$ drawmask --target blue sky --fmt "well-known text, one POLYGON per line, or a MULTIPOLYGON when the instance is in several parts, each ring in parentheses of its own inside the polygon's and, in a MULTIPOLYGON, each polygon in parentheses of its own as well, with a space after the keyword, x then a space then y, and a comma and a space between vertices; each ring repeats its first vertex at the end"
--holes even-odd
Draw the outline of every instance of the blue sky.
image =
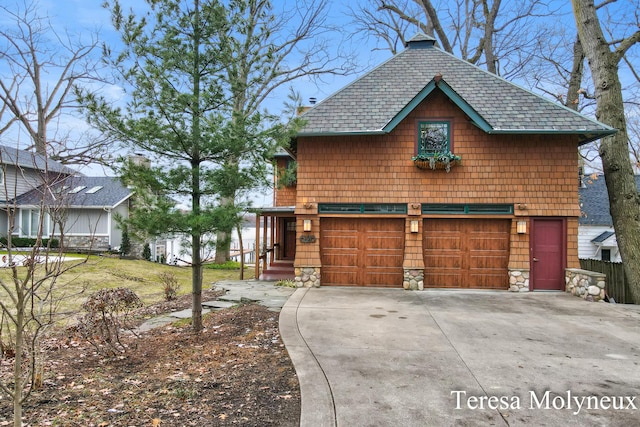
MULTIPOLYGON (((118 35, 112 27, 108 11, 101 6, 104 0, 38 0, 42 10, 47 11, 52 23, 59 26, 59 30, 68 30, 86 33, 99 31, 100 38, 110 43, 117 43, 118 35)), ((304 101, 312 97, 321 100, 337 90, 355 78, 355 75, 346 76, 324 77, 319 86, 303 82, 297 82, 295 86, 300 92, 304 101)), ((350 46, 358 53, 360 69, 365 70, 391 56, 389 52, 376 51, 373 44, 367 45, 350 46)), ((355 5, 359 0, 344 1, 340 0, 329 0, 331 4, 329 11, 329 21, 337 25, 347 25, 350 18, 346 16, 348 5, 355 5)), ((145 1, 140 0, 120 0, 126 11, 131 7, 138 12, 144 10, 145 1)), ((282 7, 293 0, 273 0, 274 8, 282 7)), ((0 4, 10 5, 19 0, 0 0, 0 4)), ((344 34, 334 34, 337 44, 344 34)), ((282 93, 286 96, 287 90, 286 88, 282 93)))
MULTIPOLYGON (((109 12, 102 7, 103 0, 38 0, 41 13, 48 16, 59 34, 63 34, 65 30, 73 33, 77 33, 87 37, 92 33, 98 32, 100 38, 110 44, 117 43, 118 36, 111 26, 109 12)), ((326 76, 318 85, 302 80, 294 84, 295 89, 300 92, 303 101, 307 102, 309 98, 314 97, 320 101, 355 79, 357 75, 345 76, 326 76)), ((349 23, 351 18, 346 15, 349 6, 354 6, 361 2, 368 2, 368 0, 330 0, 331 6, 328 19, 331 23, 346 28, 342 31, 332 35, 337 43, 352 30, 349 23)), ((357 52, 360 71, 365 70, 379 64, 391 56, 387 51, 374 50, 375 46, 374 41, 366 43, 361 39, 350 41, 355 44, 349 47, 357 52)), ((558 14, 543 24, 552 28, 555 24, 551 19, 557 19, 565 25, 567 33, 575 33, 570 3, 563 0, 551 0, 551 5, 557 5, 558 14)), ((273 94, 267 106, 271 110, 277 111, 282 105, 289 88, 284 86, 281 91, 273 94)), ((638 10, 638 6, 634 0, 619 0, 614 5, 621 10, 629 12, 638 10)), ((141 0, 121 0, 126 9, 132 6, 139 11, 144 10, 146 4, 141 0)), ((12 8, 24 0, 0 0, 0 4, 12 8)), ((289 5, 296 0, 273 0, 273 4, 277 8, 289 5)), ((86 128, 85 124, 79 119, 69 122, 71 128, 78 129, 86 128)), ((613 15, 611 22, 616 23, 614 18, 623 16, 618 13, 613 15)), ((628 75, 622 79, 628 82, 633 82, 628 75)), ((3 19, 0 15, 0 26, 3 19)), ((113 94, 117 94, 117 87, 113 94)), ((640 51, 637 47, 636 52, 640 51)))

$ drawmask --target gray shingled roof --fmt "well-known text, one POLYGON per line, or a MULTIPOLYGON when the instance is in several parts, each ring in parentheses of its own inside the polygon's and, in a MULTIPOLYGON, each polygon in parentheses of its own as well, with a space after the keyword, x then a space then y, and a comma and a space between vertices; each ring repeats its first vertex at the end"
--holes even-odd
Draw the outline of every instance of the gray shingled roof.
POLYGON ((434 46, 434 38, 419 34, 409 42, 406 49, 307 111, 302 116, 307 122, 297 136, 311 136, 345 134, 387 133, 423 99, 438 86, 471 117, 477 125, 489 133, 569 133, 581 135, 581 143, 616 132, 612 128, 544 98, 441 50, 434 46), (445 84, 436 85, 438 73, 445 84))
POLYGON ((604 242, 612 236, 615 236, 615 232, 611 231, 606 231, 591 240, 592 243, 602 243, 604 242))
POLYGON ((45 157, 39 154, 17 148, 0 145, 0 163, 8 165, 15 165, 22 168, 36 169, 44 172, 45 168, 50 172, 69 174, 77 174, 78 172, 65 166, 60 163, 50 159, 46 160, 45 157))
MULTIPOLYGON (((54 187, 52 192, 63 197, 64 204, 70 207, 97 208, 113 208, 131 196, 134 192, 122 184, 118 178, 108 177, 83 177, 70 177, 54 187), (77 188, 81 188, 81 190, 75 193, 70 193, 77 188), (87 193, 92 189, 98 189, 92 193, 87 193)), ((42 192, 41 188, 37 188, 17 197, 16 202, 18 206, 23 206, 40 205, 42 198, 42 192)), ((49 204, 54 202, 48 199, 49 204)))
MULTIPOLYGON (((610 212, 608 193, 606 186, 604 175, 599 175, 596 177, 587 176, 582 178, 583 184, 579 190, 580 206, 582 215, 579 220, 579 224, 584 225, 595 225, 612 226, 613 224, 610 212)), ((635 175, 636 185, 640 190, 640 175, 635 175)))

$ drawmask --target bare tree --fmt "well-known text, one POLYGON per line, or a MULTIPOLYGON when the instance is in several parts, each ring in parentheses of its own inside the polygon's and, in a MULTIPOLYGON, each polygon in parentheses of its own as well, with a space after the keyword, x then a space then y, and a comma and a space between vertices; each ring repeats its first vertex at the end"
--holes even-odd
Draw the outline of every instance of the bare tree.
POLYGON ((618 73, 620 63, 625 61, 625 57, 633 47, 640 43, 640 20, 636 9, 636 15, 627 14, 628 31, 612 44, 606 38, 593 0, 572 0, 573 9, 580 39, 586 56, 594 83, 597 106, 596 117, 604 123, 618 130, 616 134, 603 139, 600 146, 600 153, 609 197, 610 209, 620 253, 624 263, 625 272, 630 284, 631 295, 636 303, 640 303, 640 195, 637 188, 629 155, 628 135, 620 77, 618 73))
POLYGON ((68 175, 49 169, 46 157, 34 154, 31 168, 20 161, 17 152, 15 156, 7 155, 10 149, 4 147, 0 152, 3 184, 2 195, 6 202, 0 215, 6 228, 6 255, 2 255, 2 267, 8 268, 10 274, 3 274, 0 278, 0 338, 1 358, 6 359, 13 372, 6 381, 0 381, 0 390, 13 400, 14 426, 22 426, 23 405, 34 390, 42 387, 44 368, 41 346, 43 335, 64 314, 58 312, 59 296, 54 295, 58 278, 65 272, 78 265, 79 261, 63 263, 64 225, 66 207, 65 198, 60 190, 68 175), (21 212, 16 201, 16 194, 29 186, 39 195, 39 204, 21 212), (32 237, 32 244, 26 252, 17 250, 13 243, 20 234, 26 234, 32 237))
MULTIPOLYGON (((312 81, 328 75, 347 75, 355 71, 352 53, 344 51, 324 36, 327 31, 340 35, 340 30, 326 22, 330 4, 327 0, 307 0, 294 2, 278 8, 266 0, 244 0, 231 3, 227 8, 229 15, 245 21, 244 25, 230 28, 224 36, 225 45, 220 48, 228 50, 227 56, 235 58, 221 75, 221 81, 227 94, 231 118, 237 140, 234 145, 240 147, 243 139, 255 137, 258 133, 250 129, 252 120, 260 119, 262 128, 275 125, 275 117, 260 111, 268 97, 278 89, 304 78, 312 81)), ((216 238, 216 262, 222 263, 229 260, 231 227, 218 231, 216 238)), ((255 187, 255 183, 244 182, 237 181, 222 198, 223 205, 234 205, 241 194, 255 187)), ((225 166, 238 169, 238 156, 231 155, 225 166)))
POLYGON ((430 0, 375 0, 367 5, 351 12, 357 30, 366 31, 368 35, 384 41, 392 52, 396 53, 413 34, 406 34, 409 30, 414 29, 435 37, 444 50, 470 62, 484 67, 492 73, 511 78, 520 75, 531 57, 530 53, 542 31, 533 24, 535 19, 552 13, 542 0, 528 1, 521 0, 506 2, 499 0, 480 0, 448 2, 434 2, 430 0))
POLYGON ((0 9, 5 19, 13 23, 9 26, 3 26, 0 30, 1 67, 0 76, 0 99, 3 105, 0 111, 0 134, 5 133, 17 125, 28 134, 30 145, 22 148, 30 149, 66 164, 86 164, 90 162, 105 162, 106 146, 100 138, 90 134, 72 135, 60 129, 74 128, 74 126, 58 126, 65 120, 79 120, 71 113, 78 108, 75 92, 81 86, 97 80, 99 59, 93 57, 99 42, 95 34, 88 41, 68 33, 61 34, 55 31, 48 18, 39 15, 40 5, 36 2, 25 1, 12 8, 2 5, 0 9))

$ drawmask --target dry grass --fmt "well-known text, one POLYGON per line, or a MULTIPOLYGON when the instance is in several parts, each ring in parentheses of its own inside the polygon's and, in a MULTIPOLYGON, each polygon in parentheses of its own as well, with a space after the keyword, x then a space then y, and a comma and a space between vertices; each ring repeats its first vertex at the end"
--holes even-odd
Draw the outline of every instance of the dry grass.
MULTIPOLYGON (((88 295, 101 289, 123 287, 132 289, 146 306, 165 300, 164 285, 160 278, 161 273, 174 274, 179 284, 178 296, 191 293, 191 267, 178 267, 138 260, 129 260, 109 257, 78 255, 68 255, 72 260, 65 261, 64 266, 74 266, 58 277, 55 286, 54 298, 59 305, 56 311, 60 313, 70 313, 77 312, 85 301, 88 295)), ((239 278, 239 270, 217 270, 205 268, 203 272, 203 289, 208 289, 216 281, 239 278)), ((7 284, 11 283, 11 268, 0 268, 0 280, 7 284)), ((253 269, 245 269, 245 279, 253 278, 253 269)), ((25 267, 18 267, 19 277, 23 277, 26 271, 25 267)), ((0 298, 4 298, 4 290, 0 289, 0 298)), ((42 267, 38 265, 36 274, 41 271, 42 267)))

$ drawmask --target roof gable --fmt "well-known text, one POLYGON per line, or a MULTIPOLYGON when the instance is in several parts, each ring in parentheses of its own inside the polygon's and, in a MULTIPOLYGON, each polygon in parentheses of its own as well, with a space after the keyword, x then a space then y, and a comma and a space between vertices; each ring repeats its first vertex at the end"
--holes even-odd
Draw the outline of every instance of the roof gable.
POLYGON ((532 133, 578 134, 582 143, 614 133, 614 129, 540 96, 441 50, 434 46, 434 40, 422 35, 411 40, 406 49, 316 105, 301 116, 307 121, 298 136, 342 135, 347 134, 381 134, 389 132, 436 88, 440 90, 465 112, 476 125, 488 133, 532 133))

